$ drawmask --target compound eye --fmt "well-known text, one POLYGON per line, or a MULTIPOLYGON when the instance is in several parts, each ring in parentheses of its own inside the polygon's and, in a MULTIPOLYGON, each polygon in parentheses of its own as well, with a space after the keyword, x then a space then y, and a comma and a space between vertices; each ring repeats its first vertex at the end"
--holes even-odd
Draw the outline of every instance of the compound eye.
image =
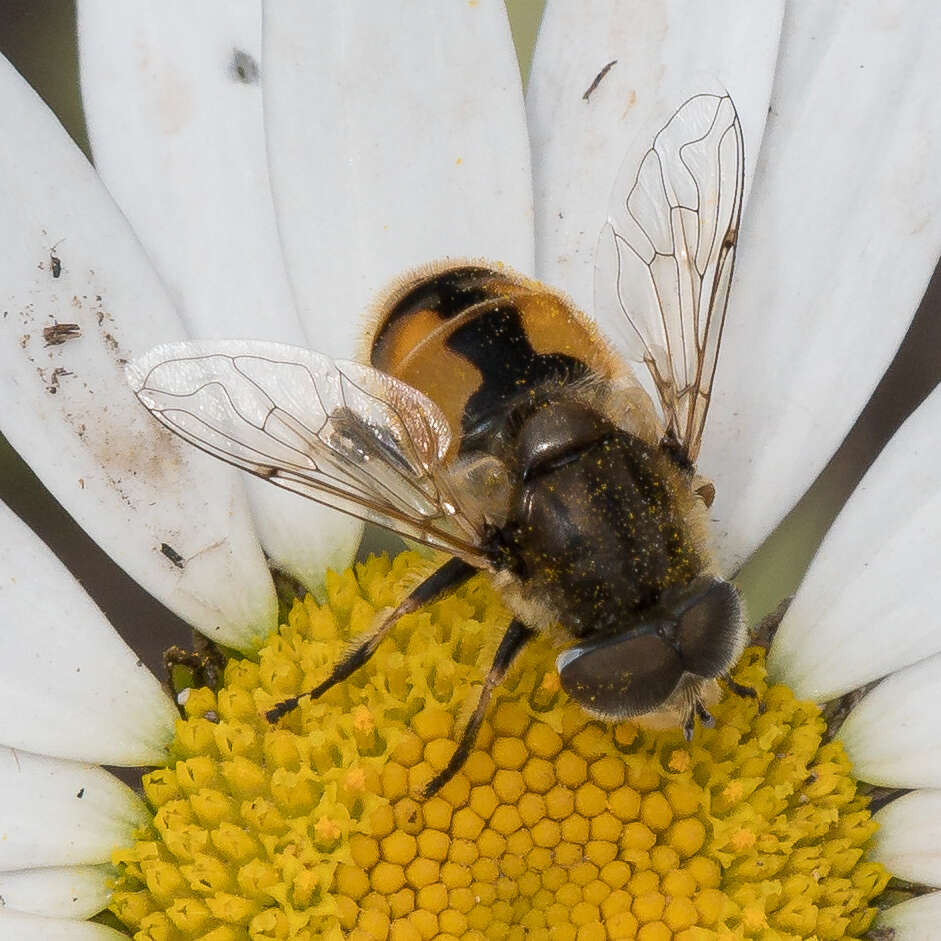
POLYGON ((704 577, 696 580, 689 586, 690 590, 671 613, 677 618, 674 637, 685 668, 688 672, 704 677, 715 677, 727 671, 740 653, 744 632, 742 603, 737 589, 730 583, 720 579, 704 577))
POLYGON ((683 663, 678 653, 658 636, 659 623, 637 626, 624 634, 577 646, 561 653, 556 661, 561 683, 566 693, 588 711, 609 718, 625 718, 645 714, 661 706, 673 692, 684 672, 683 663))

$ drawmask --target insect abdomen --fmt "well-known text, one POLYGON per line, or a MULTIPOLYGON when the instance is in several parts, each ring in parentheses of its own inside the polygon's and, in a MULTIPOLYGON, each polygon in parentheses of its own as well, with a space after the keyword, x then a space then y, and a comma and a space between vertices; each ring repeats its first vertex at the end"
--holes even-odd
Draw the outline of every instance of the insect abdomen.
POLYGON ((514 404, 538 388, 569 383, 593 372, 606 374, 608 355, 593 326, 561 298, 535 282, 481 266, 468 265, 426 274, 408 283, 387 302, 371 345, 370 364, 417 387, 441 407, 455 431, 461 431, 463 450, 478 447, 514 404))

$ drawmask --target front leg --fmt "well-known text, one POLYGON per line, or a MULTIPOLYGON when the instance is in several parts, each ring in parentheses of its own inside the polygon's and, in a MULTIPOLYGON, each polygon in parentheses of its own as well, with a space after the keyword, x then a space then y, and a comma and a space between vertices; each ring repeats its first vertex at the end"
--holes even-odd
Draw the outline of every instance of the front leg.
POLYGON ((336 664, 328 677, 313 689, 280 701, 265 713, 269 722, 273 723, 295 708, 301 699, 307 697, 315 701, 331 688, 348 677, 370 659, 381 642, 401 617, 418 609, 461 585, 476 574, 477 569, 460 559, 452 558, 419 584, 375 629, 355 646, 336 664))

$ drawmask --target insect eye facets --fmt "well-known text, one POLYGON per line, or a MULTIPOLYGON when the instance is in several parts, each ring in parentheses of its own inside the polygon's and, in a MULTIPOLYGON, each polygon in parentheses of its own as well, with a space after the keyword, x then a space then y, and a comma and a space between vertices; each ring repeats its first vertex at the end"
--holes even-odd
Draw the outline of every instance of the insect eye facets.
POLYGON ((766 683, 761 651, 747 651, 735 679, 759 690, 763 713, 753 700, 727 695, 715 708, 717 729, 699 731, 688 745, 677 731, 657 733, 593 722, 559 690, 549 644, 540 640, 495 699, 477 746, 463 770, 431 800, 421 801, 417 792, 449 760, 465 700, 508 616, 481 578, 425 611, 406 618, 368 666, 316 703, 305 703, 274 727, 262 715, 274 701, 317 679, 351 637, 367 628, 376 609, 395 603, 425 564, 409 552, 391 562, 379 558, 328 580, 328 604, 300 603, 255 661, 229 661, 220 691, 193 690, 167 766, 145 777, 145 794, 154 812, 152 827, 136 844, 114 854, 120 872, 111 907, 141 937, 282 936, 291 929, 300 937, 468 937, 496 926, 522 927, 535 937, 609 938, 659 933, 768 931, 818 937, 860 936, 873 919, 869 900, 883 888, 888 874, 861 854, 874 828, 839 744, 822 744, 823 724, 816 707, 766 683))

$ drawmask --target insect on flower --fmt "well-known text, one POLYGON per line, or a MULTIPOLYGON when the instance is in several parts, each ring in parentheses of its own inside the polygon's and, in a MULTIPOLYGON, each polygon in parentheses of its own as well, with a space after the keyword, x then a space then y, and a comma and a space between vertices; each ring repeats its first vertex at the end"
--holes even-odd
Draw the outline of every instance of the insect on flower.
POLYGON ((646 366, 653 398, 580 312, 552 289, 501 267, 472 263, 432 267, 407 277, 387 298, 371 341, 369 366, 273 343, 240 341, 191 342, 158 347, 128 366, 128 377, 141 402, 168 428, 205 451, 289 490, 380 525, 452 556, 373 627, 316 687, 280 703, 267 713, 273 723, 307 697, 317 698, 364 664, 400 618, 459 586, 480 570, 488 572, 514 615, 500 643, 470 718, 449 763, 427 786, 432 795, 460 769, 474 742, 494 690, 531 637, 545 631, 564 648, 556 660, 562 686, 588 713, 611 720, 640 717, 668 718, 691 738, 696 720, 712 724, 707 705, 745 647, 746 633, 739 593, 719 575, 706 547, 706 513, 715 491, 694 470, 710 400, 733 269, 743 194, 744 150, 740 121, 729 95, 700 94, 685 100, 655 136, 642 161, 619 178, 599 244, 595 296, 622 310, 634 358, 646 366))

